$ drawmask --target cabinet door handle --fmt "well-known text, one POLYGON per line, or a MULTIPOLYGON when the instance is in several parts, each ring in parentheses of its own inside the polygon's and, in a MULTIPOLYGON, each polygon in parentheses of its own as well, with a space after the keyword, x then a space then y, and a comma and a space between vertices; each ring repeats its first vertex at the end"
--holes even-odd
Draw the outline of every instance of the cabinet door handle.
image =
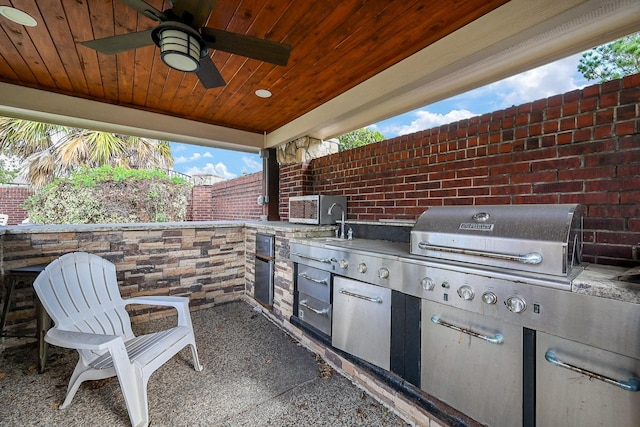
POLYGON ((569 364, 558 359, 553 351, 549 350, 545 353, 545 359, 552 364, 581 374, 589 377, 590 378, 595 378, 609 384, 617 386, 627 391, 636 392, 640 391, 640 379, 632 377, 627 381, 616 380, 600 374, 569 364))
POLYGON ((497 333, 493 336, 488 336, 472 330, 449 323, 445 321, 441 320, 439 315, 433 315, 430 320, 435 324, 447 327, 452 329, 472 336, 486 341, 493 344, 501 344, 504 342, 504 338, 502 334, 497 333))
POLYGON ((304 307, 308 309, 316 314, 321 315, 325 315, 329 313, 330 308, 320 309, 321 310, 312 307, 308 304, 308 300, 304 299, 306 300, 301 300, 299 304, 304 307))
POLYGON ((380 304, 384 303, 381 297, 372 297, 366 296, 348 291, 342 288, 339 292, 342 294, 353 297, 362 299, 371 302, 380 304))
POLYGON ((315 283, 326 285, 328 285, 328 282, 324 279, 318 279, 308 275, 305 273, 301 273, 300 276, 307 280, 311 281, 315 283))
POLYGON ((330 264, 331 264, 332 260, 327 258, 318 258, 306 255, 296 252, 292 252, 292 255, 297 256, 301 258, 310 260, 323 263, 330 264))

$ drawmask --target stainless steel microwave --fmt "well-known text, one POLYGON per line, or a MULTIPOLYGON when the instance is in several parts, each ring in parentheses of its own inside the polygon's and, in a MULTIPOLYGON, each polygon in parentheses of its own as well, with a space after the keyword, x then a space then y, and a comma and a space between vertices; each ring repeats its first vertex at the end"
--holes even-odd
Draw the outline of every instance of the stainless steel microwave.
POLYGON ((289 198, 289 222, 296 223, 323 225, 333 224, 340 220, 342 215, 342 209, 345 209, 345 219, 346 217, 347 201, 345 196, 312 195, 306 196, 293 196, 289 198), (332 211, 331 215, 328 214, 329 208, 335 203, 339 204, 332 211))

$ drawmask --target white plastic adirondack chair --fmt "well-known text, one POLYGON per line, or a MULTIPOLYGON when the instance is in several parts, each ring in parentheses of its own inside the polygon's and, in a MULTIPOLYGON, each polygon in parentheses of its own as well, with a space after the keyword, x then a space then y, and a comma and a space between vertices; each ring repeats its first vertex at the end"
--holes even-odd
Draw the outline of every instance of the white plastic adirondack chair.
POLYGON ((117 376, 123 393, 132 426, 147 426, 149 422, 147 398, 147 383, 151 374, 186 346, 190 345, 195 369, 200 372, 203 368, 199 361, 188 305, 188 298, 161 296, 131 298, 123 301, 119 292, 114 264, 98 256, 81 252, 65 254, 47 266, 34 282, 34 287, 40 300, 55 324, 48 332, 45 339, 50 344, 77 350, 80 357, 69 383, 67 394, 61 408, 68 407, 82 381, 101 379, 117 376), (132 332, 130 318, 124 307, 129 304, 142 304, 172 306, 178 311, 178 326, 156 333, 136 337, 132 332))

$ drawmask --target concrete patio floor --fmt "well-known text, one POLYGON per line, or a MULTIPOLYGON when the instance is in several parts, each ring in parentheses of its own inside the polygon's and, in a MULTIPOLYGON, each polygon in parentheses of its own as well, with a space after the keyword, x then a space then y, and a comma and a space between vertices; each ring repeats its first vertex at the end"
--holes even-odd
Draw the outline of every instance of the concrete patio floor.
MULTIPOLYGON (((192 313, 200 359, 205 368, 201 373, 194 370, 189 350, 185 349, 151 376, 148 389, 150 426, 405 426, 405 422, 340 375, 245 302, 235 302, 192 313)), ((65 396, 67 383, 77 360, 76 352, 50 346, 47 367, 43 374, 37 374, 35 345, 3 351, 0 355, 0 426, 130 426, 120 388, 116 379, 84 383, 67 409, 58 409, 65 396)), ((159 329, 176 322, 172 317, 135 325, 136 334, 159 329)))

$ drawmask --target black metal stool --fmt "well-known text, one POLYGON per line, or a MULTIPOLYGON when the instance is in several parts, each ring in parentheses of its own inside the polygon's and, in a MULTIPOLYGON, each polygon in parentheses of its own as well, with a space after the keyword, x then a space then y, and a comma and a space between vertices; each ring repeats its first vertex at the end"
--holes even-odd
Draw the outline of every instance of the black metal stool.
MULTIPOLYGON (((6 291, 2 315, 0 319, 0 337, 24 337, 28 335, 11 334, 5 333, 4 330, 8 316, 13 292, 17 283, 21 281, 28 281, 33 282, 40 272, 44 270, 47 264, 10 269, 6 275, 12 277, 10 284, 6 291)), ((51 326, 51 320, 36 294, 35 297, 35 307, 37 324, 35 337, 38 343, 38 369, 39 373, 44 372, 46 362, 47 350, 47 344, 44 339, 46 332, 51 326)))

